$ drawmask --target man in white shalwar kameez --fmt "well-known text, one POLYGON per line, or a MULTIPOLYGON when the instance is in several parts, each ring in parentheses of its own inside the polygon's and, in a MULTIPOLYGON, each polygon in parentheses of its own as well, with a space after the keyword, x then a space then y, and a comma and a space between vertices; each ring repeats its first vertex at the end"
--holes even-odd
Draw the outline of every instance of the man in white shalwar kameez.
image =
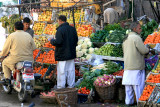
POLYGON ((124 61, 124 73, 123 77, 122 84, 125 85, 125 90, 126 96, 125 101, 126 105, 133 105, 134 103, 134 93, 136 96, 136 100, 138 103, 138 100, 140 97, 144 87, 145 83, 145 66, 144 55, 148 53, 149 53, 149 49, 144 45, 142 40, 140 36, 138 35, 141 31, 140 29, 140 25, 136 23, 133 23, 135 24, 131 26, 136 28, 132 29, 135 32, 130 32, 127 37, 125 41, 124 39, 123 45, 124 61))
POLYGON ((57 29, 56 35, 56 39, 54 39, 50 40, 51 44, 55 46, 56 46, 55 53, 55 60, 58 61, 57 68, 57 87, 58 89, 65 88, 66 86, 66 80, 67 82, 68 88, 73 88, 75 84, 75 65, 74 60, 76 57, 76 48, 78 40, 77 32, 75 28, 69 25, 69 24, 67 21, 66 23, 67 19, 65 16, 61 15, 58 19, 59 27, 57 29))

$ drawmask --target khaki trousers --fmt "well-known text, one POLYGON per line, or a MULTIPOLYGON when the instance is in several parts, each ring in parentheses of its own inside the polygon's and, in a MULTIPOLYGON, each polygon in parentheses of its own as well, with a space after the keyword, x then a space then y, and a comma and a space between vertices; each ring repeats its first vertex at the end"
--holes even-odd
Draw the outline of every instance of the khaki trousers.
POLYGON ((33 56, 24 56, 26 57, 20 56, 9 56, 5 58, 2 63, 3 73, 4 71, 4 77, 10 79, 11 77, 11 71, 15 71, 15 64, 21 61, 27 61, 25 60, 29 61, 33 61, 31 62, 35 61, 33 60, 33 56))
POLYGON ((8 79, 12 78, 11 77, 11 71, 15 71, 15 63, 11 64, 11 63, 7 58, 3 60, 2 65, 3 70, 4 74, 4 77, 8 79))

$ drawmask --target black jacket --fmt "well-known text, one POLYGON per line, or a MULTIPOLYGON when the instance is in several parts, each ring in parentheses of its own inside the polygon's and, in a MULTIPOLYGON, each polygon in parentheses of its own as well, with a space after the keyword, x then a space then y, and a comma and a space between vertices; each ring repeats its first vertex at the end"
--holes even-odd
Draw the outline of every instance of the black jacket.
POLYGON ((58 61, 63 61, 70 60, 76 58, 76 48, 78 40, 78 38, 77 33, 75 28, 69 25, 69 23, 65 22, 67 23, 64 23, 57 28, 56 37, 56 39, 53 39, 50 41, 52 45, 56 46, 55 53, 55 60, 58 61))

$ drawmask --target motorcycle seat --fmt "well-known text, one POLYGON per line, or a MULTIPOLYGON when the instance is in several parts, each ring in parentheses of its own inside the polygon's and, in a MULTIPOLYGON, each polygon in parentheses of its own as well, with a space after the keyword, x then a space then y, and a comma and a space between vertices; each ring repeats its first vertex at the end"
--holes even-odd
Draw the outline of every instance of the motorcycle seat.
POLYGON ((16 69, 19 70, 23 68, 24 67, 32 67, 32 61, 20 61, 22 62, 18 62, 16 65, 16 69))

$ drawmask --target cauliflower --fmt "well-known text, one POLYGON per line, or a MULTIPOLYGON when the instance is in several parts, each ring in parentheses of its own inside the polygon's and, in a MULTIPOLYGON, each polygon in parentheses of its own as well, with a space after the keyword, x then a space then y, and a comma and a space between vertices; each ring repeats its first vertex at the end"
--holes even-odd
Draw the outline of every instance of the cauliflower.
POLYGON ((94 48, 95 51, 99 50, 97 49, 99 48, 94 48))
POLYGON ((81 45, 79 45, 76 47, 76 51, 80 51, 81 49, 81 45))
POLYGON ((87 44, 85 43, 83 43, 81 48, 83 49, 87 49, 87 44))
POLYGON ((92 46, 92 42, 87 42, 88 47, 91 47, 92 46))
POLYGON ((79 45, 83 44, 84 40, 82 39, 81 38, 78 42, 78 46, 79 45))
POLYGON ((85 42, 87 43, 91 41, 90 40, 89 38, 85 38, 84 41, 85 42))
POLYGON ((87 49, 82 49, 83 54, 86 54, 87 53, 87 49))
POLYGON ((75 54, 77 54, 77 57, 82 57, 83 56, 83 52, 81 51, 79 51, 75 54))
POLYGON ((89 48, 89 54, 95 53, 94 52, 94 48, 89 48))
POLYGON ((92 57, 89 53, 87 56, 86 56, 87 61, 88 60, 92 57))
POLYGON ((85 61, 86 59, 87 58, 81 57, 82 61, 85 61))

